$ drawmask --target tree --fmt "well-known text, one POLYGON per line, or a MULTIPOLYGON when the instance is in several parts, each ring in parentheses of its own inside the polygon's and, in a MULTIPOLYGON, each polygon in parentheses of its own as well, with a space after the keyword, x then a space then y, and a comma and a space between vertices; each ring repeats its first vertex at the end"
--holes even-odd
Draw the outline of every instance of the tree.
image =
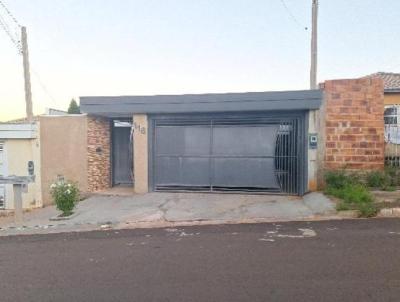
POLYGON ((76 99, 72 99, 69 105, 68 112, 68 114, 80 114, 80 108, 75 100, 76 99))

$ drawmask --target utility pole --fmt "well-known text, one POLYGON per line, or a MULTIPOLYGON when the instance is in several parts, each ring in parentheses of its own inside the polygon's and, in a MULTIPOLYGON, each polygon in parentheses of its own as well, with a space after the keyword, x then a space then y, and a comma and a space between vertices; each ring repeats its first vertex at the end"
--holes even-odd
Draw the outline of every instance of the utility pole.
POLYGON ((26 112, 26 114, 28 122, 32 122, 33 120, 32 100, 31 85, 30 77, 29 62, 29 56, 27 40, 27 34, 26 27, 22 26, 21 29, 21 44, 22 50, 21 48, 23 58, 24 80, 25 90, 26 112))
POLYGON ((311 45, 311 58, 310 79, 310 89, 317 89, 317 37, 318 33, 317 29, 318 25, 318 0, 312 0, 312 24, 311 45))

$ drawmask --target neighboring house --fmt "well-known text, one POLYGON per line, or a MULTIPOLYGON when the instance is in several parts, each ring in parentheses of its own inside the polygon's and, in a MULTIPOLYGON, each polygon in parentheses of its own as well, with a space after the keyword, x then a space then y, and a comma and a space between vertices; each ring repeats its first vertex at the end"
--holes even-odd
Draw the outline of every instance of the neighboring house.
POLYGON ((376 72, 378 73, 376 73, 368 76, 382 79, 384 84, 384 98, 385 106, 388 105, 400 105, 400 73, 376 72))
POLYGON ((52 108, 46 108, 44 116, 45 115, 68 115, 68 112, 63 110, 60 110, 52 108))
POLYGON ((384 114, 385 126, 385 136, 386 146, 385 150, 386 162, 391 165, 400 166, 400 73, 378 72, 367 76, 371 78, 379 78, 383 80, 384 86, 384 98, 385 110, 384 114))
MULTIPOLYGON (((41 174, 41 146, 40 131, 39 116, 34 116, 32 123, 28 123, 26 118, 11 120, 4 123, 0 123, 0 175, 9 176, 28 176, 28 162, 33 162, 35 173, 35 182, 28 185, 27 193, 23 193, 23 208, 30 208, 41 207, 43 204, 41 174)), ((11 210, 14 208, 14 200, 12 185, 5 185, 0 184, 0 209, 11 210)), ((65 111, 50 108, 46 110, 45 116, 66 115, 65 111)))
POLYGON ((366 76, 368 78, 377 78, 382 79, 384 86, 384 102, 385 106, 389 106, 394 105, 400 106, 400 73, 379 72, 366 76))
MULTIPOLYGON (((20 176, 28 176, 28 162, 33 162, 35 171, 36 179, 34 183, 29 184, 27 193, 23 193, 23 207, 26 208, 42 207, 40 174, 40 145, 38 133, 38 123, 0 123, 0 175, 9 176, 13 175, 20 176)), ((0 185, 0 209, 14 209, 13 190, 12 185, 0 185)))
MULTIPOLYGON (((45 111, 44 116, 48 116, 49 115, 53 116, 68 115, 68 112, 61 110, 50 108, 46 108, 45 111)), ((28 123, 28 121, 26 117, 25 117, 23 118, 22 118, 10 120, 4 123, 15 124, 28 123)), ((39 120, 39 115, 37 115, 33 116, 33 122, 38 122, 39 120)))

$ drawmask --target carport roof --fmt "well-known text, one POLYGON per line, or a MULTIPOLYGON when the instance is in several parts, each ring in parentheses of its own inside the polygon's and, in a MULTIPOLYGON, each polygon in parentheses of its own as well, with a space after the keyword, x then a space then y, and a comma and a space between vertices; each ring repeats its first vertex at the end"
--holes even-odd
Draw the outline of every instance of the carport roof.
POLYGON ((255 92, 235 93, 186 94, 182 95, 165 95, 143 96, 92 96, 80 97, 80 109, 84 113, 109 117, 130 117, 134 114, 141 113, 155 114, 162 113, 186 113, 229 112, 258 111, 277 110, 275 111, 290 110, 303 110, 318 109, 321 104, 323 96, 322 90, 300 90, 294 91, 255 92))

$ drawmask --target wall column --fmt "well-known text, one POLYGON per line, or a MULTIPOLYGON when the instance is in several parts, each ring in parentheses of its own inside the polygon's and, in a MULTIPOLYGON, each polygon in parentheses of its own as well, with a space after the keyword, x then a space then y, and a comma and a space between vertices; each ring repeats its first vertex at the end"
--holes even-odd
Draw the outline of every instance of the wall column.
POLYGON ((148 177, 148 119, 146 114, 135 114, 133 117, 134 137, 133 141, 134 171, 134 189, 135 193, 145 193, 149 192, 148 177))
POLYGON ((87 121, 87 177, 88 191, 93 192, 105 190, 111 188, 111 162, 110 158, 111 150, 111 129, 110 120, 106 118, 88 116, 87 121))
POLYGON ((384 96, 383 81, 379 79, 360 78, 362 79, 351 79, 326 81, 324 85, 325 97, 325 149, 324 168, 327 170, 337 170, 344 169, 364 172, 370 170, 383 170, 384 166, 384 96))
MULTIPOLYGON (((318 149, 311 149, 309 146, 309 139, 310 138, 306 137, 307 143, 307 147, 308 167, 308 182, 307 191, 317 191, 317 171, 318 149)), ((308 134, 313 134, 317 133, 319 118, 319 110, 309 110, 308 130, 308 134)), ((319 138, 318 140, 318 147, 319 145, 319 138)))

